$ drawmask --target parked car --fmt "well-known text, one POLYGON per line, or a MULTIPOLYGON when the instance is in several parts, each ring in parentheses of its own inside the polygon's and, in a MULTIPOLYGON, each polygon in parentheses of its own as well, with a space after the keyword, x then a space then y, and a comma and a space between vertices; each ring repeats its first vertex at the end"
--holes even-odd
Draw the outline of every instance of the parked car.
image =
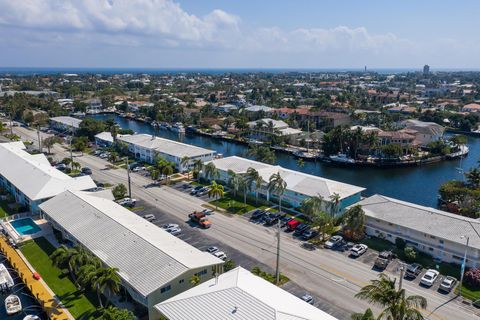
POLYGON ((177 227, 178 228, 174 228, 166 229, 167 232, 175 236, 180 235, 181 233, 181 229, 177 227))
POLYGON ((146 167, 142 166, 138 166, 136 167, 132 170, 133 172, 146 171, 146 167))
POLYGON ((405 275, 406 278, 415 279, 421 272, 423 268, 420 264, 416 263, 411 263, 413 264, 409 264, 406 268, 405 275))
POLYGON ((214 253, 220 250, 215 246, 211 246, 207 248, 206 252, 213 254, 214 253))
POLYGON ((197 192, 196 196, 199 197, 205 195, 209 192, 210 188, 208 187, 204 187, 198 192, 197 192))
POLYGON ((83 167, 81 170, 81 172, 87 175, 91 175, 92 174, 92 170, 88 167, 83 167))
POLYGON ((212 209, 205 209, 201 211, 202 213, 206 215, 210 215, 213 214, 214 210, 212 209))
POLYGON ((123 205, 121 206, 125 206, 134 207, 136 204, 137 200, 132 198, 133 199, 126 197, 128 198, 125 198, 119 201, 118 204, 123 205))
POLYGON ((148 215, 144 215, 143 218, 148 221, 151 222, 155 221, 156 219, 156 217, 152 214, 146 214, 148 215))
POLYGON ((315 230, 311 229, 307 229, 309 230, 304 231, 302 235, 301 236, 302 239, 306 241, 311 239, 319 235, 319 232, 315 230))
POLYGON ((374 266, 376 268, 382 270, 386 269, 386 268, 390 262, 393 258, 393 253, 390 251, 381 251, 375 261, 374 266))
POLYGON ((224 261, 227 259, 227 255, 222 251, 216 251, 218 252, 214 252, 213 255, 218 258, 224 261))
POLYGON ((63 163, 60 163, 56 165, 56 169, 60 170, 61 171, 65 170, 67 167, 67 165, 63 163))
POLYGON ((265 219, 264 223, 266 226, 270 226, 273 225, 278 222, 280 215, 279 213, 269 213, 267 217, 265 219))
POLYGON ((299 225, 298 225, 295 230, 293 234, 293 235, 297 237, 301 236, 304 232, 310 229, 309 225, 303 223, 299 225))
POLYGON ((287 226, 288 222, 292 220, 293 220, 293 218, 289 216, 284 215, 284 217, 283 215, 280 219, 281 222, 280 225, 282 228, 286 226, 287 226))
POLYGON ((168 223, 170 224, 165 224, 161 227, 164 229, 180 228, 179 227, 179 225, 177 224, 168 223))
POLYGON ((309 294, 307 293, 305 294, 300 298, 304 301, 312 305, 314 304, 314 300, 312 296, 309 294))
POLYGON ((287 222, 287 227, 285 231, 294 231, 301 223, 300 221, 293 219, 287 222))
POLYGON ((341 243, 343 239, 343 237, 338 235, 336 235, 332 237, 324 244, 324 247, 328 249, 332 249, 341 243))
POLYGON ((105 159, 109 157, 109 153, 101 153, 99 156, 100 158, 105 159))
POLYGON ((251 220, 258 220, 264 217, 266 212, 265 211, 260 209, 257 209, 253 211, 251 216, 251 220))
POLYGON ((446 276, 441 283, 438 290, 443 292, 447 292, 448 293, 452 291, 455 286, 457 282, 457 279, 451 276, 446 276))
POLYGON ((203 186, 197 186, 195 187, 191 190, 190 195, 196 195, 202 188, 203 190, 203 186))
POLYGON ((368 250, 368 246, 364 244, 356 244, 351 248, 350 253, 350 255, 354 257, 358 257, 362 255, 368 250))
POLYGON ((420 283, 425 286, 430 287, 434 284, 437 279, 439 275, 439 271, 432 269, 428 269, 424 275, 421 279, 420 283))

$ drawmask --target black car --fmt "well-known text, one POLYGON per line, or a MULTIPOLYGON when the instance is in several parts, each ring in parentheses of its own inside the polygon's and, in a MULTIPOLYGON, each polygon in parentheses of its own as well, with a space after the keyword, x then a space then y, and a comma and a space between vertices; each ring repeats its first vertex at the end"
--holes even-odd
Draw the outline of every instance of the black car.
POLYGON ((317 236, 319 233, 318 231, 311 229, 307 229, 309 230, 304 231, 302 235, 301 236, 302 239, 306 241, 307 240, 309 240, 317 236))
POLYGON ((81 170, 81 172, 87 175, 91 175, 92 174, 92 170, 88 167, 83 167, 81 170))
POLYGON ((307 224, 301 223, 301 224, 297 226, 293 234, 295 236, 300 236, 306 231, 310 228, 309 227, 307 224))
POLYGON ((257 220, 263 217, 264 217, 265 213, 265 211, 260 209, 255 209, 257 210, 254 210, 251 216, 252 221, 253 220, 257 220))
POLYGON ((191 190, 190 194, 192 195, 196 195, 199 191, 200 192, 201 189, 203 189, 203 186, 199 185, 201 186, 197 186, 191 190))
POLYGON ((292 220, 293 218, 289 216, 288 216, 285 215, 280 218, 280 225, 282 228, 286 226, 288 222, 292 220))
POLYGON ((407 266, 405 272, 405 278, 415 279, 421 272, 423 268, 420 264, 416 263, 412 263, 407 266))
POLYGON ((270 213, 265 219, 264 225, 265 224, 266 226, 270 226, 278 222, 280 215, 279 213, 270 213))

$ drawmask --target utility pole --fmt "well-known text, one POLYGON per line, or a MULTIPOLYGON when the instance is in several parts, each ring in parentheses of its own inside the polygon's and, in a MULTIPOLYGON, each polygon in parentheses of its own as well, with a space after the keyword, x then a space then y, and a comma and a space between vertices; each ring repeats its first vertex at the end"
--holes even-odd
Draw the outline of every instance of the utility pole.
POLYGON ((74 132, 73 121, 72 124, 71 130, 70 143, 70 151, 71 167, 72 172, 73 170, 73 154, 72 145, 74 132))
POLYGON ((279 268, 280 254, 280 232, 281 228, 280 223, 280 219, 278 219, 277 228, 277 243, 276 262, 276 284, 278 285, 280 281, 280 272, 279 268))
POLYGON ((466 238, 466 245, 465 249, 464 258, 461 267, 461 275, 459 287, 459 295, 461 298, 462 294, 462 287, 465 270, 466 266, 467 258, 467 254, 469 243, 469 237, 467 236, 461 236, 462 240, 464 238, 466 238))
POLYGON ((402 262, 400 269, 400 273, 399 288, 399 292, 402 288, 402 285, 404 276, 405 268, 405 266, 402 262))
POLYGON ((38 145, 39 151, 42 152, 41 141, 40 133, 39 129, 39 125, 37 123, 37 131, 38 145))
POLYGON ((128 193, 130 200, 132 197, 131 190, 131 186, 130 171, 128 157, 127 155, 126 160, 127 175, 128 187, 128 193))

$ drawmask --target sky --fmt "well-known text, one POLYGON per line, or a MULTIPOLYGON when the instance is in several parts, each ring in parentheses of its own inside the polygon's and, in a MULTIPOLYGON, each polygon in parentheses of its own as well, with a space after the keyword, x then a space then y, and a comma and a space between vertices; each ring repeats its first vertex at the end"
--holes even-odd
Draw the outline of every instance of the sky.
POLYGON ((361 68, 419 68, 428 63, 433 70, 447 68, 480 69, 479 0, 230 0, 0 0, 0 67, 19 67, 186 68, 361 68))

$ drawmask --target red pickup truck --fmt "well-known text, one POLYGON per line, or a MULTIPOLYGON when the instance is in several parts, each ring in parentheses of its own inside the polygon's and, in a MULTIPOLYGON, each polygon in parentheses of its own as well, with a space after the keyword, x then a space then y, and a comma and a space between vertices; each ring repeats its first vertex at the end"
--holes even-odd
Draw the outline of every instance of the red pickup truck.
POLYGON ((189 217, 191 221, 196 223, 200 225, 201 227, 205 229, 210 228, 211 224, 211 223, 205 213, 201 212, 194 211, 193 213, 189 214, 189 217))

